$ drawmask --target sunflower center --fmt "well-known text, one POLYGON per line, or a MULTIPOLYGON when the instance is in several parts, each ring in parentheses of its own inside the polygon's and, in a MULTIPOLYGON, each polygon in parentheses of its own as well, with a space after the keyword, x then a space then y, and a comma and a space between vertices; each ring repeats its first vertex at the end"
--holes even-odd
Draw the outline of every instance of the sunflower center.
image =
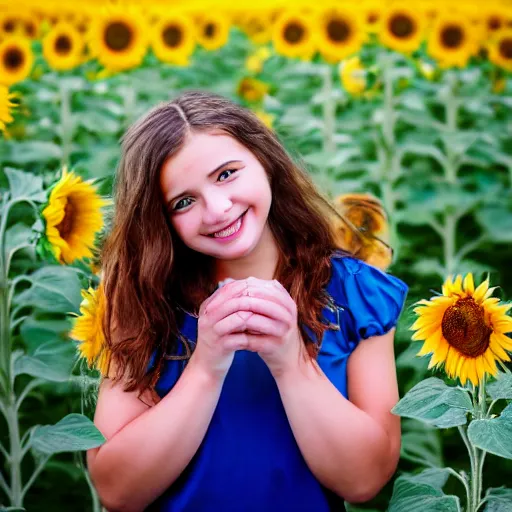
POLYGON ((210 22, 204 26, 203 32, 205 37, 210 39, 214 37, 216 32, 216 27, 214 23, 210 22))
POLYGON ((467 357, 475 358, 485 353, 490 343, 490 336, 492 329, 485 324, 484 317, 484 308, 476 303, 472 297, 467 297, 459 300, 447 309, 443 317, 442 324, 442 332, 444 337, 452 347, 456 348, 460 353, 467 357))
POLYGON ((284 32, 284 37, 287 42, 292 44, 296 44, 302 40, 304 36, 305 32, 304 27, 300 24, 296 22, 292 22, 286 25, 284 32))
POLYGON ((36 33, 36 28, 34 24, 34 23, 29 21, 25 23, 25 33, 30 37, 34 37, 36 33))
POLYGON ((500 54, 505 58, 505 59, 510 60, 512 59, 512 38, 506 38, 500 42, 499 49, 500 54))
POLYGON ((70 38, 66 35, 62 35, 58 36, 55 42, 55 51, 58 53, 62 55, 67 55, 70 51, 72 47, 72 44, 70 38))
POLYGON ((390 19, 389 24, 389 29, 392 34, 396 37, 400 39, 405 39, 411 36, 415 31, 415 24, 411 18, 403 14, 397 14, 390 19))
POLYGON ((373 24, 377 22, 379 18, 379 13, 377 12, 369 12, 367 16, 367 19, 368 23, 373 24))
POLYGON ((65 207, 65 212, 63 220, 56 226, 57 231, 58 229, 59 234, 62 239, 66 240, 72 231, 73 227, 73 222, 75 210, 69 198, 65 207))
POLYGON ((489 29, 494 31, 499 29, 501 26, 501 20, 499 17, 495 16, 491 16, 488 20, 488 27, 489 29))
POLYGON ((459 26, 455 25, 447 25, 441 32, 441 39, 443 46, 449 48, 453 49, 459 47, 462 43, 464 36, 463 32, 459 26))
POLYGON ((165 27, 162 33, 162 38, 166 46, 173 48, 178 47, 183 39, 182 32, 178 26, 174 25, 169 25, 165 27))
POLYGON ((331 40, 337 43, 342 43, 349 39, 351 33, 351 29, 349 25, 343 20, 339 19, 330 20, 327 26, 327 33, 330 39, 331 40))
POLYGON ((104 34, 104 40, 107 47, 112 50, 120 52, 126 50, 131 44, 133 37, 132 31, 126 23, 118 21, 110 23, 107 27, 104 34))
POLYGON ((4 54, 4 63, 5 67, 11 71, 16 70, 23 66, 24 60, 24 53, 18 48, 14 47, 8 49, 4 54))
POLYGON ((13 32, 14 31, 16 26, 16 22, 12 19, 6 19, 3 24, 3 28, 4 32, 9 33, 13 32))

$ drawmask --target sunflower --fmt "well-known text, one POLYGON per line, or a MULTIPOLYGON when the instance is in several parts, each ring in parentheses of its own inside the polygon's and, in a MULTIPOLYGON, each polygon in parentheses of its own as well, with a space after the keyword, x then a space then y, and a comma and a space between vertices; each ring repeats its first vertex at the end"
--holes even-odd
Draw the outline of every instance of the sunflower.
POLYGON ((498 31, 489 45, 489 59, 495 64, 509 71, 512 71, 512 28, 508 28, 498 31))
POLYGON ((249 12, 243 14, 237 18, 237 24, 240 28, 249 38, 252 42, 258 45, 268 43, 272 37, 272 14, 267 12, 249 12))
POLYGON ((304 12, 292 10, 284 10, 276 20, 273 31, 273 42, 275 50, 282 55, 288 57, 298 57, 307 60, 312 58, 316 50, 316 45, 314 29, 309 17, 304 12))
POLYGON ((465 67, 471 56, 475 54, 478 44, 476 40, 471 34, 471 23, 468 19, 454 13, 442 13, 435 21, 431 29, 428 40, 428 52, 433 58, 437 59, 441 68, 446 68, 452 66, 465 67))
POLYGON ((268 92, 270 88, 269 84, 257 79, 249 77, 243 77, 239 82, 237 88, 237 94, 244 99, 249 102, 256 102, 261 101, 268 92))
POLYGON ((419 10, 404 4, 392 4, 382 12, 380 19, 378 31, 380 41, 386 46, 394 50, 404 53, 411 53, 419 48, 424 36, 426 27, 425 19, 419 10))
POLYGON ((110 7, 107 13, 102 16, 98 15, 92 18, 92 25, 89 34, 89 45, 92 55, 97 58, 104 67, 112 71, 120 71, 139 66, 146 53, 148 42, 148 29, 141 14, 132 9, 110 7))
POLYGON ((105 298, 103 288, 103 284, 101 283, 95 291, 91 286, 86 290, 81 290, 82 300, 80 307, 81 316, 75 317, 73 327, 68 336, 80 342, 77 348, 79 355, 86 360, 89 367, 98 369, 102 375, 106 375, 110 357, 110 353, 105 344, 105 338, 102 323, 105 310, 105 298))
POLYGON ((373 1, 366 2, 360 6, 354 6, 354 9, 359 11, 363 19, 365 27, 365 31, 369 33, 374 33, 378 31, 379 24, 382 13, 382 7, 380 3, 376 1, 372 0, 373 1))
POLYGON ((275 116, 264 111, 260 109, 254 111, 255 114, 258 118, 267 128, 272 129, 275 116))
POLYGON ((13 122, 13 118, 11 114, 11 111, 16 105, 10 101, 16 96, 12 93, 10 93, 7 87, 3 85, 0 85, 0 131, 4 131, 7 123, 13 122))
POLYGON ((417 302, 420 306, 414 309, 419 317, 410 329, 417 331, 412 335, 412 340, 424 340, 424 344, 417 356, 433 353, 428 368, 437 367, 444 363, 445 371, 450 378, 459 378, 463 386, 469 380, 476 386, 489 374, 495 376, 498 372, 497 364, 511 360, 506 351, 512 351, 512 339, 505 334, 512 331, 512 317, 506 315, 512 304, 499 305, 499 299, 491 296, 495 288, 489 288, 488 278, 475 289, 472 273, 468 273, 464 279, 459 274, 453 282, 451 276, 447 278, 442 287, 442 294, 427 300, 417 302))
POLYGON ((83 38, 74 26, 65 22, 60 22, 51 29, 44 39, 43 44, 43 54, 49 65, 56 70, 69 70, 79 65, 82 61, 84 46, 83 38))
POLYGON ((28 39, 15 36, 9 36, 0 43, 0 84, 9 85, 19 82, 28 77, 32 68, 34 57, 31 49, 31 45, 28 39))
POLYGON ((246 69, 254 73, 259 73, 262 71, 265 61, 273 54, 269 48, 263 46, 257 49, 254 53, 247 57, 245 64, 246 69))
POLYGON ((367 83, 365 75, 365 69, 362 65, 359 57, 357 56, 341 61, 338 68, 339 72, 340 80, 345 90, 350 94, 357 96, 361 94, 366 89, 367 83))
POLYGON ((210 51, 218 49, 224 46, 228 42, 230 29, 230 20, 227 16, 213 13, 203 14, 197 18, 199 27, 197 36, 199 42, 205 49, 210 51))
POLYGON ((318 16, 316 24, 317 28, 317 40, 318 48, 325 60, 331 63, 335 63, 344 58, 359 51, 366 38, 366 34, 364 30, 364 21, 357 11, 335 7, 330 9, 322 10, 318 16))
POLYGON ((363 194, 351 193, 338 196, 334 201, 334 207, 342 217, 342 221, 336 216, 333 225, 336 239, 340 246, 356 253, 360 259, 384 270, 392 263, 393 252, 389 244, 389 228, 385 211, 379 199, 370 194, 363 194))
POLYGON ((195 28, 191 20, 180 14, 172 14, 159 18, 153 27, 152 47, 155 54, 160 61, 184 66, 188 65, 190 56, 193 54, 196 43, 196 37, 195 28))
POLYGON ((42 213, 46 226, 46 238, 50 245, 55 256, 60 263, 71 263, 76 259, 93 257, 92 249, 94 246, 95 235, 103 226, 103 218, 100 208, 111 203, 102 199, 97 193, 92 181, 83 181, 81 177, 64 169, 60 179, 51 190, 48 203, 42 213))

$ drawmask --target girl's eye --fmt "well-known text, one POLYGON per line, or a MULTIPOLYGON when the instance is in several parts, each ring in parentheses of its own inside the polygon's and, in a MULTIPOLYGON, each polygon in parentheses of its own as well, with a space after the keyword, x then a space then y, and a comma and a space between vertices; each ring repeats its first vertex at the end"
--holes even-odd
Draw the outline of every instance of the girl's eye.
POLYGON ((222 171, 219 176, 219 180, 222 181, 226 181, 224 180, 220 180, 220 177, 225 173, 230 172, 234 173, 238 171, 238 169, 227 169, 223 171, 222 171))
MULTIPOLYGON (((173 208, 174 211, 181 209, 179 206, 183 201, 189 200, 189 198, 183 198, 178 201, 173 208)), ((184 205, 187 206, 189 205, 184 205)))
MULTIPOLYGON (((190 198, 182 198, 176 203, 172 209, 174 211, 180 210, 185 207, 189 205, 187 204, 186 204, 181 207, 180 208, 180 204, 184 201, 190 200, 190 198)), ((222 175, 229 172, 234 173, 238 171, 238 169, 226 169, 219 174, 218 180, 222 182, 222 181, 226 181, 232 174, 228 175, 226 179, 222 180, 220 179, 222 175)))

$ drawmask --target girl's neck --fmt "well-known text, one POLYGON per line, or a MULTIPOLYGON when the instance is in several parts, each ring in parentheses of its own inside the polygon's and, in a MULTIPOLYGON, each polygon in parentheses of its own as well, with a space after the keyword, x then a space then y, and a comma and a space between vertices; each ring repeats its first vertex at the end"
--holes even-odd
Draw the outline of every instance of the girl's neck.
POLYGON ((233 260, 227 260, 217 259, 215 263, 215 273, 217 282, 230 278, 237 280, 244 279, 251 276, 261 279, 270 280, 274 279, 277 267, 279 255, 277 244, 267 223, 260 239, 257 245, 250 254, 242 258, 233 260))

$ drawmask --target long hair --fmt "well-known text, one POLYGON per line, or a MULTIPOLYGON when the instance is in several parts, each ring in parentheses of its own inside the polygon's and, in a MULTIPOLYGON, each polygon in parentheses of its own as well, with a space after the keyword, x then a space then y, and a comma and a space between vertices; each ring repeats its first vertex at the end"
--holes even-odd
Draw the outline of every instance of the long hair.
POLYGON ((101 262, 106 304, 103 325, 106 342, 116 366, 114 381, 123 378, 126 391, 154 389, 165 358, 189 358, 193 348, 180 334, 179 327, 185 310, 197 314, 200 304, 215 290, 213 258, 190 249, 179 238, 171 225, 159 182, 159 176, 164 162, 181 150, 189 133, 220 131, 234 138, 252 152, 263 166, 270 183, 272 198, 268 219, 269 226, 278 245, 279 255, 275 276, 283 285, 297 304, 299 326, 308 357, 317 358, 317 346, 305 330, 305 324, 319 341, 328 326, 321 320, 321 312, 328 300, 323 290, 330 277, 330 261, 333 251, 342 249, 335 239, 331 220, 338 215, 331 202, 318 191, 309 175, 299 164, 294 162, 274 133, 265 127, 253 113, 223 97, 202 91, 188 91, 171 101, 158 105, 131 126, 121 140, 122 153, 114 181, 114 213, 111 230, 102 248, 101 262), (185 356, 176 356, 179 342, 185 344, 185 356), (148 372, 151 355, 155 350, 156 357, 148 372))

